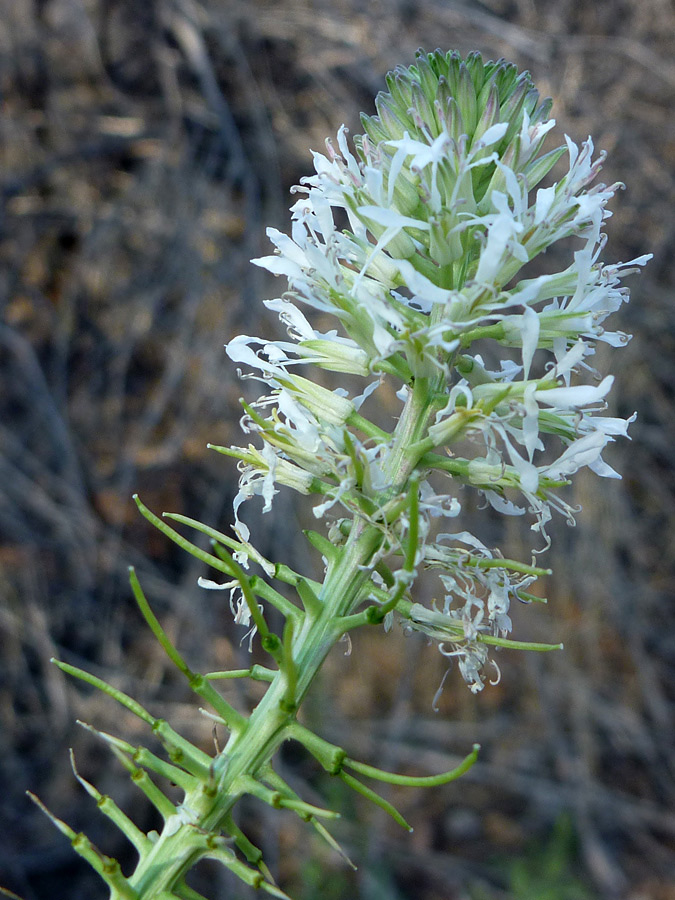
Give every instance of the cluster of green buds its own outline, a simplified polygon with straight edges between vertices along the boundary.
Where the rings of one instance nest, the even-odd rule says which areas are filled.
[[[549,546],[548,523],[555,512],[573,522],[576,511],[563,497],[573,473],[586,466],[602,477],[619,477],[601,455],[608,443],[627,433],[629,421],[604,415],[613,377],[600,377],[591,364],[598,341],[620,348],[629,337],[605,330],[605,321],[628,297],[620,281],[648,258],[612,265],[600,262],[606,206],[618,186],[592,185],[601,167],[590,140],[542,152],[554,122],[528,76],[509,64],[438,52],[419,53],[415,66],[395,69],[351,147],[344,126],[324,154],[314,153],[315,174],[303,180],[292,213],[291,235],[267,231],[277,252],[254,262],[288,281],[284,296],[265,302],[286,327],[287,340],[237,336],[226,347],[230,358],[266,387],[258,400],[243,403],[242,431],[258,440],[248,446],[214,448],[239,461],[240,481],[234,504],[234,537],[179,515],[169,517],[210,537],[211,552],[203,550],[139,503],[141,512],[174,541],[222,575],[199,583],[228,593],[235,620],[270,658],[270,665],[202,675],[190,669],[151,611],[134,575],[131,583],[143,614],[164,649],[230,736],[222,749],[210,757],[119,691],[64,663],[58,665],[113,696],[147,723],[164,746],[171,762],[105,734],[104,739],[164,818],[162,831],[145,836],[115,805],[82,782],[138,849],[139,864],[128,878],[82,836],[57,823],[108,882],[112,897],[128,900],[198,899],[183,877],[200,858],[216,858],[251,885],[283,898],[259,852],[234,822],[231,810],[245,793],[298,814],[331,842],[322,820],[336,815],[304,802],[273,770],[273,756],[285,739],[299,741],[325,768],[406,824],[398,812],[352,773],[397,784],[436,785],[452,780],[473,764],[477,748],[453,771],[437,776],[394,775],[356,761],[297,722],[297,711],[332,646],[355,627],[400,625],[435,639],[474,692],[482,689],[500,646],[542,650],[558,647],[511,640],[510,604],[537,599],[530,586],[547,569],[506,557],[482,537],[454,524],[464,504],[488,505],[504,515],[529,516],[536,553]],[[313,497],[313,514],[325,527],[305,534],[322,561],[311,575],[260,555],[242,516],[244,502],[258,495],[267,513],[282,486]],[[252,711],[236,710],[213,685],[240,676],[268,683],[265,695]],[[565,267],[545,274],[533,274],[530,263],[560,240]],[[413,589],[422,569],[438,573],[439,599],[425,601]],[[303,375],[312,366],[340,375],[344,386],[332,390]],[[167,778],[185,792],[176,806],[148,775]],[[279,610],[285,623],[280,635],[269,628],[267,608]],[[332,315],[332,331],[316,330]]]

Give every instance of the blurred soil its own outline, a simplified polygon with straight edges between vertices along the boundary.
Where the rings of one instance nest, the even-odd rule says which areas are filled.
[[[588,893],[519,893],[519,900],[587,896],[615,900],[671,900],[675,895],[675,572],[675,214],[675,10],[670,0],[485,0],[481,3],[440,0],[201,0],[0,0],[0,830],[0,882],[27,900],[103,898],[106,891],[23,793],[32,789],[62,818],[129,865],[129,854],[76,782],[68,764],[68,747],[75,747],[79,772],[150,828],[152,817],[100,742],[74,725],[77,718],[141,743],[144,729],[107,700],[65,680],[48,660],[55,655],[103,676],[212,748],[211,727],[148,633],[130,599],[126,568],[135,565],[162,621],[190,662],[209,670],[249,659],[225,604],[195,586],[202,567],[148,527],[130,499],[136,490],[152,509],[178,511],[226,530],[236,483],[235,467],[205,447],[237,440],[239,384],[221,346],[235,333],[276,333],[259,300],[279,289],[247,260],[266,251],[265,226],[285,227],[290,187],[311,170],[311,153],[344,122],[358,133],[360,110],[370,111],[387,69],[412,62],[417,47],[481,51],[486,58],[506,57],[531,71],[542,95],[552,95],[558,125],[579,142],[592,132],[597,147],[609,151],[603,179],[628,184],[614,200],[606,258],[621,261],[652,251],[655,259],[631,284],[633,299],[617,326],[636,335],[630,345],[605,363],[618,373],[612,402],[621,416],[639,410],[631,437],[608,453],[623,482],[580,478],[573,498],[584,506],[576,529],[559,528],[550,557],[549,607],[516,610],[517,636],[565,642],[565,652],[535,657],[504,653],[501,683],[475,698],[451,675],[436,714],[431,703],[444,671],[439,654],[402,634],[357,636],[351,656],[335,655],[305,713],[326,738],[346,743],[350,754],[398,770],[433,772],[447,768],[477,740],[483,745],[480,761],[461,783],[436,791],[391,792],[416,831],[411,837],[343,794],[300,754],[285,753],[281,769],[311,800],[332,799],[345,812],[338,836],[361,865],[356,874],[309,838],[299,822],[246,805],[242,812],[283,886],[299,898],[441,900],[515,897],[507,863],[549,838],[560,819],[569,815],[576,841],[565,863]],[[292,500],[280,498],[275,514],[255,524],[259,548],[277,559],[305,556],[293,536],[298,515]],[[194,887],[216,900],[250,895],[221,872],[205,868]],[[510,521],[493,539],[526,553],[530,543],[521,521]],[[236,684],[233,702],[250,704],[255,690]]]

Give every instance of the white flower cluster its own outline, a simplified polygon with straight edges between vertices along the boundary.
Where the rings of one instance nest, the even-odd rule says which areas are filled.
[[[556,510],[573,522],[575,512],[557,492],[585,465],[602,477],[620,477],[601,457],[606,444],[626,434],[629,420],[603,416],[613,377],[600,380],[589,362],[598,340],[619,348],[629,337],[605,330],[605,320],[629,297],[620,280],[646,262],[646,256],[621,265],[601,263],[607,204],[619,186],[591,185],[601,168],[590,138],[579,148],[567,137],[564,146],[542,155],[543,139],[554,126],[526,74],[518,76],[513,66],[437,53],[419,57],[416,67],[398,70],[389,78],[390,93],[377,97],[378,116],[363,119],[364,131],[351,151],[344,126],[325,154],[314,153],[315,174],[302,182],[303,197],[292,206],[292,235],[267,230],[277,253],[253,262],[288,280],[288,293],[266,304],[284,322],[290,340],[270,342],[239,335],[227,346],[228,355],[269,387],[270,392],[246,408],[242,429],[262,437],[263,448],[232,448],[241,461],[240,491],[235,502],[236,530],[245,542],[249,532],[237,514],[242,501],[258,493],[269,510],[278,484],[320,497],[314,511],[319,518],[338,508],[381,528],[384,538],[374,563],[403,552],[412,529],[407,503],[412,475],[420,486],[415,564],[375,590],[402,597],[419,565],[438,567],[446,594],[442,610],[427,610],[414,603],[407,623],[441,639],[443,652],[459,655],[462,672],[473,690],[480,690],[487,647],[480,636],[504,636],[510,629],[509,600],[525,599],[535,568],[511,565],[466,531],[433,536],[432,517],[454,518],[459,513],[458,486],[470,485],[504,515],[532,514],[532,528],[548,543],[546,524]],[[394,378],[404,410],[414,405],[419,417],[413,427],[386,432],[362,416],[372,392]],[[367,379],[361,394],[351,397],[344,389],[328,390],[295,373],[307,365]],[[570,262],[560,271],[528,277],[528,263],[564,238]],[[337,319],[337,330],[317,332],[300,308]],[[568,170],[546,188],[536,186],[564,156]],[[441,452],[461,440],[472,449],[470,459]],[[495,371],[486,362],[500,346],[510,348]],[[446,476],[448,487],[438,494],[435,472]]]

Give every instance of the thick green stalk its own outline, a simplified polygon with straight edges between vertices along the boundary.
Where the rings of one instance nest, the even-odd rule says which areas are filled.
[[[256,778],[270,761],[291,730],[297,711],[328,654],[343,632],[340,620],[354,611],[370,578],[372,561],[382,542],[382,530],[357,519],[344,545],[329,566],[319,599],[320,605],[316,613],[307,612],[292,641],[293,662],[296,674],[292,700],[289,704],[288,677],[283,667],[278,671],[264,696],[243,727],[232,734],[226,746],[212,763],[209,782],[186,793],[179,818],[169,820],[150,851],[143,856],[129,882],[142,900],[160,900],[163,893],[171,892],[198,859],[214,849],[205,835],[216,833],[225,823],[240,796],[247,791],[246,779]],[[425,433],[431,411],[428,403],[429,385],[425,382],[413,386],[396,428],[390,453],[384,461],[384,470],[394,493],[403,491],[418,461],[408,452]]]

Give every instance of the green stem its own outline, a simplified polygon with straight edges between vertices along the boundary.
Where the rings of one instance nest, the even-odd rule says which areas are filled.
[[[331,649],[344,632],[340,621],[353,614],[370,579],[377,552],[383,540],[381,530],[357,518],[353,522],[346,542],[329,560],[327,572],[316,603],[304,596],[305,616],[289,618],[280,656],[280,670],[275,674],[265,694],[242,727],[232,732],[225,747],[211,763],[207,781],[187,792],[181,808],[186,811],[185,817],[170,817],[153,846],[141,859],[129,881],[130,887],[144,900],[160,900],[163,893],[171,892],[193,865],[205,854],[203,834],[217,832],[229,821],[234,806],[243,793],[248,793],[282,743],[294,733],[296,712]],[[384,472],[391,487],[383,502],[407,488],[417,460],[411,460],[408,449],[424,435],[430,415],[429,384],[423,379],[413,386],[396,428],[390,453],[384,464]],[[246,575],[228,560],[228,567],[242,585],[245,595],[251,590]],[[263,622],[263,636],[270,634]],[[250,608],[252,598],[245,596]],[[304,584],[301,593],[308,594]]]

